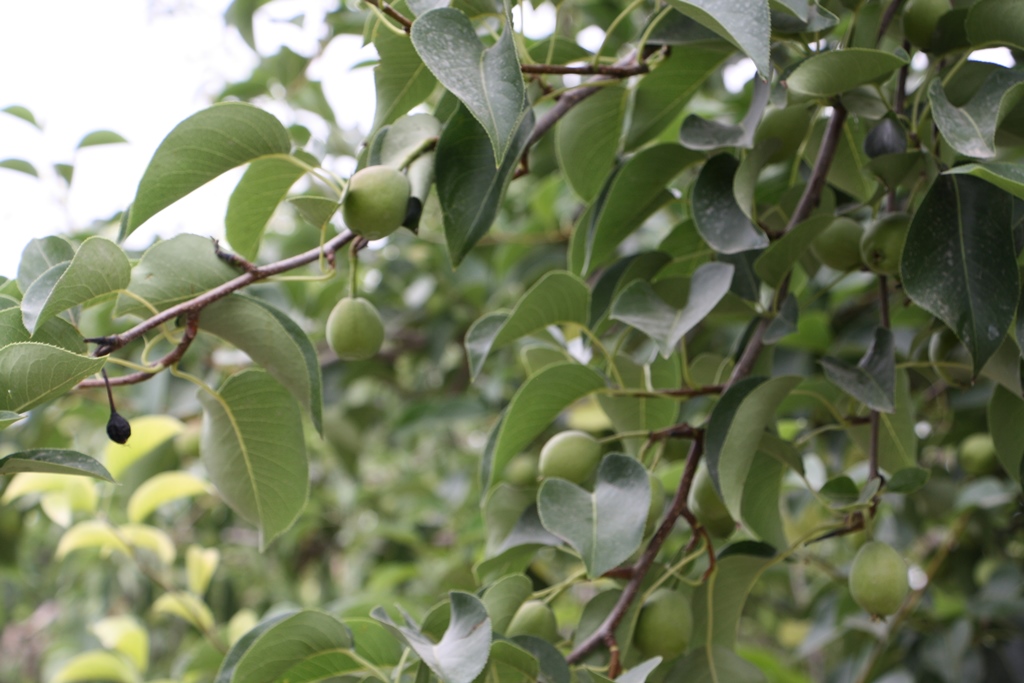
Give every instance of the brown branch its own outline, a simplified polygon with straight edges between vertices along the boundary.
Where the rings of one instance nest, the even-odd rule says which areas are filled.
[[[821,193],[824,188],[828,172],[838,144],[847,115],[846,109],[836,101],[833,105],[833,112],[827,126],[810,176],[798,203],[787,225],[786,232],[790,231],[798,224],[806,219],[819,202]]]
[[[387,15],[393,18],[400,23],[407,34],[409,33],[412,26],[412,21],[396,10],[389,4],[383,0],[365,0],[366,3],[377,7]]]
[[[523,74],[546,74],[559,75],[566,74],[589,75],[601,75],[616,78],[625,78],[646,73],[650,70],[647,64],[641,63],[635,63],[631,65],[589,65],[575,66],[544,64],[523,64],[520,68]]]
[[[881,19],[876,36],[876,46],[880,43],[882,38],[886,32],[895,15],[905,0],[892,0],[886,9]]]
[[[147,332],[166,322],[181,316],[199,312],[207,306],[224,297],[258,281],[313,262],[323,256],[330,259],[336,251],[354,239],[356,235],[349,231],[345,231],[323,245],[294,256],[263,266],[255,267],[239,276],[203,293],[196,297],[158,313],[125,332],[104,337],[89,338],[84,341],[99,345],[93,355],[97,357],[108,355],[140,337]]]

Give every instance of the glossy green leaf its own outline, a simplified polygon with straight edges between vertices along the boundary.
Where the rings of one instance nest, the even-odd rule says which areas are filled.
[[[525,574],[511,574],[500,579],[486,590],[482,596],[482,600],[491,619],[493,630],[498,633],[504,633],[516,611],[533,593],[533,583]]]
[[[665,188],[684,168],[704,157],[677,144],[661,144],[641,150],[624,162],[613,176],[595,202],[581,218],[573,232],[570,245],[570,270],[585,275],[606,261],[622,241],[640,226],[656,210],[675,197]]]
[[[718,556],[714,573],[694,591],[691,601],[694,621],[693,642],[710,646],[719,646],[731,649],[735,646],[737,631],[745,602],[753,586],[764,570],[777,561],[775,550],[763,544],[747,541],[730,546]],[[705,648],[695,647],[695,652]]]
[[[19,290],[23,293],[29,289],[33,282],[54,266],[63,262],[69,262],[74,258],[75,249],[64,237],[54,236],[49,236],[30,240],[23,249],[18,269],[17,282]]]
[[[936,178],[913,218],[902,254],[901,272],[904,289],[912,301],[945,322],[965,344],[972,357],[975,375],[999,347],[1015,315],[1020,290],[1013,240],[1011,232],[1012,197],[997,187],[971,176],[943,175]]]
[[[891,413],[879,413],[880,426],[878,451],[880,467],[891,473],[917,465],[917,438],[914,428],[917,419],[914,405],[910,391],[910,381],[906,370],[896,370],[895,399],[895,411]],[[849,433],[865,456],[870,451],[870,425],[865,424],[849,429]]]
[[[861,48],[849,48],[818,53],[801,62],[786,78],[786,86],[793,92],[813,97],[826,98],[841,94],[862,85],[881,82],[909,62],[909,57],[903,52],[895,54],[880,50]]]
[[[929,101],[932,107],[934,121],[946,142],[958,152],[966,156],[983,159],[995,157],[997,152],[995,142],[996,129],[1005,115],[1024,98],[1024,72],[1008,69],[998,69],[989,74],[972,98],[961,107],[954,106],[949,100],[940,80],[933,80],[928,90]]]
[[[226,237],[233,249],[242,257],[251,260],[256,258],[265,228],[278,206],[292,186],[305,172],[297,160],[290,157],[271,157],[256,160],[251,163],[229,198],[225,220]]]
[[[1024,50],[1024,5],[1014,0],[980,0],[971,6],[965,24],[968,39],[975,48],[1002,46]]]
[[[707,151],[730,147],[753,148],[755,131],[767,105],[770,92],[769,84],[756,78],[748,112],[738,124],[722,123],[693,114],[684,119],[679,135],[681,144],[690,149]]]
[[[129,499],[126,510],[129,521],[135,523],[142,522],[160,506],[170,502],[211,492],[210,484],[191,473],[179,470],[158,473],[138,486]]]
[[[765,283],[774,288],[778,288],[785,276],[789,274],[815,238],[834,221],[834,216],[829,214],[813,216],[795,226],[780,238],[772,242],[757,259],[754,263],[754,271]]]
[[[592,369],[574,362],[567,362],[549,366],[530,376],[519,388],[511,400],[502,418],[492,433],[492,438],[485,451],[482,469],[482,479],[487,489],[492,484],[496,476],[503,471],[509,460],[543,432],[560,412],[576,400],[605,386],[604,378]]]
[[[827,379],[846,393],[873,410],[891,414],[895,409],[895,350],[893,334],[888,328],[877,327],[871,344],[856,366],[852,366],[838,359],[826,357],[819,361],[822,366]]]
[[[398,35],[380,25],[383,20],[378,18],[374,23],[369,36],[380,57],[380,62],[374,69],[374,78],[376,93],[376,105],[373,123],[371,129],[375,131],[391,123],[425,100],[434,90],[437,80],[424,63],[407,37]]]
[[[1011,194],[1020,199],[1024,199],[1024,166],[1018,164],[998,162],[985,162],[981,163],[971,163],[957,166],[945,172],[949,174],[959,174],[970,175],[981,179]]]
[[[291,147],[287,132],[275,117],[251,105],[239,102],[227,102],[214,105],[191,116],[177,125],[159,145],[141,179],[126,222],[122,224],[121,239],[126,237],[155,214],[228,170],[267,155],[286,154]]]
[[[114,483],[114,479],[104,466],[90,456],[71,450],[43,448],[13,453],[0,459],[0,475],[9,476],[22,472],[37,472],[70,475],[86,476]],[[14,413],[0,413],[14,415],[14,419],[7,418],[7,425],[21,417]]]
[[[218,301],[204,309],[200,323],[200,328],[227,341],[244,352],[292,393],[309,414],[317,431],[322,433],[322,377],[316,349],[304,331],[287,315],[264,301],[239,294],[233,294]]]
[[[741,517],[741,501],[751,463],[762,439],[766,427],[771,424],[781,402],[800,381],[800,376],[782,376],[770,379],[750,377],[733,384],[722,396],[714,408],[709,419],[705,441],[705,455],[710,474],[723,500],[734,518]]]
[[[38,178],[39,176],[38,172],[34,166],[29,162],[22,159],[9,158],[7,159],[0,160],[0,169],[8,169]]]
[[[102,358],[93,358],[76,354],[64,349],[37,342],[19,342],[0,348],[0,377],[5,378],[4,387],[0,391],[0,410],[23,412],[65,393],[82,380],[99,371],[106,361]]]
[[[718,45],[678,46],[651,72],[643,77],[634,89],[631,115],[625,141],[625,149],[635,149],[656,137],[675,120],[700,87],[733,51],[731,46],[723,44]]]
[[[229,377],[215,395],[199,394],[204,410],[204,424],[200,447],[201,456],[210,478],[228,504],[241,516],[259,528],[261,550],[292,525],[305,506],[309,486],[307,458],[299,409],[290,393],[266,372],[250,369]]]
[[[484,670],[491,646],[492,631],[490,621],[484,604],[472,594],[452,590],[450,594],[450,613],[449,625],[440,641],[435,643],[416,628],[396,626],[381,608],[376,608],[371,615],[391,628],[410,645],[428,667],[445,683],[471,683]]]
[[[119,295],[115,308],[115,315],[151,316],[151,310],[136,299],[141,298],[158,311],[190,299],[239,275],[239,272],[217,257],[214,243],[208,238],[190,234],[182,234],[165,241],[158,242],[147,250],[132,270],[128,290],[136,296]]]
[[[0,110],[0,111],[21,119],[40,129],[41,131],[41,127],[30,110],[24,106],[18,105],[10,105]]]
[[[625,323],[643,332],[656,342],[663,357],[669,357],[685,334],[701,322],[728,293],[734,272],[733,265],[713,261],[699,267],[690,281],[688,301],[682,309],[674,308],[661,299],[650,284],[642,280],[635,281],[625,288],[612,305],[611,318]]]
[[[127,658],[116,653],[100,650],[90,650],[73,655],[59,667],[50,679],[51,683],[74,683],[94,681],[102,681],[120,683],[138,683],[142,680],[139,672]]]
[[[446,242],[451,260],[456,266],[488,230],[496,217],[499,205],[518,165],[533,127],[533,116],[529,109],[523,118],[501,165],[496,167],[492,146],[485,131],[467,109],[460,107],[445,126],[436,148],[436,186],[443,217]]]
[[[94,235],[84,241],[69,264],[64,268],[59,264],[42,275],[25,291],[21,307],[25,327],[31,334],[41,324],[58,314],[74,306],[85,303],[127,287],[131,276],[131,266],[124,251],[113,242]],[[51,273],[58,277],[51,278]]]
[[[1024,462],[1024,430],[1020,429],[1024,421],[1024,400],[1001,386],[996,386],[987,408],[987,425],[995,446],[997,457],[1007,473],[1017,482],[1021,482],[1021,469]]]
[[[76,149],[81,149],[87,147],[114,144],[127,143],[128,141],[122,136],[115,132],[107,130],[97,130],[86,134],[79,142]]]
[[[84,354],[86,350],[86,345],[77,329],[70,323],[60,318],[53,318],[38,326],[33,335],[29,333],[23,323],[21,311],[17,308],[12,308],[0,311],[0,348],[12,343],[32,341],[59,347],[74,353]]]
[[[538,675],[540,671],[538,659],[518,644],[508,640],[500,640],[493,643],[489,653],[485,669],[476,680],[485,683],[535,683],[538,679]]]
[[[591,300],[590,323],[592,329],[599,333],[614,301],[628,285],[637,280],[652,280],[658,272],[672,261],[672,256],[662,251],[655,251],[626,256],[615,263],[602,270],[597,281],[593,285]]]
[[[730,254],[764,248],[770,245],[767,236],[749,220],[737,203],[733,190],[733,179],[740,163],[729,154],[720,154],[707,161],[694,184],[692,197],[693,219],[701,236],[707,244],[719,253]]]
[[[679,411],[679,403],[672,397],[598,395],[598,401],[602,409],[611,421],[616,432],[648,432],[669,427],[676,423]],[[678,388],[682,383],[682,373],[678,357],[656,358],[650,363],[641,365],[622,355],[615,357],[615,363],[625,387],[642,391]],[[646,440],[642,438],[622,438],[623,444],[627,452],[635,457]]]
[[[621,86],[612,86],[601,89],[572,108],[555,127],[555,149],[565,180],[580,199],[586,202],[592,201],[601,189],[615,165],[623,121],[625,117],[629,90]]]
[[[475,379],[491,351],[553,324],[575,323],[586,326],[590,302],[590,293],[586,283],[574,274],[564,271],[553,271],[546,274],[523,295],[510,313],[492,313],[476,321],[466,333],[465,343],[472,375]]]
[[[427,12],[417,17],[410,32],[413,45],[427,67],[444,87],[457,97],[479,123],[491,141],[494,167],[502,167],[509,153],[518,158],[518,133],[529,110],[510,19],[497,42],[490,47],[484,47],[466,15],[457,9],[442,7]]]
[[[343,623],[333,616],[313,610],[301,611],[277,616],[260,623],[234,644],[225,656],[214,683],[274,683],[285,680],[291,683],[310,683],[328,678],[365,671],[365,666],[354,657],[352,635]]]
[[[563,539],[579,553],[587,569],[588,576],[595,578],[616,567],[627,559],[639,546],[642,539],[651,492],[647,471],[637,460],[625,455],[613,453],[605,456],[598,469],[593,494],[571,482],[557,478],[545,479],[538,493],[538,508],[541,520],[546,530]]]
[[[768,680],[763,672],[754,664],[735,653],[732,648],[715,644],[705,648],[696,648],[673,666],[671,675],[685,676],[686,683],[764,683]]]
[[[770,29],[771,25],[768,0],[734,0],[727,2],[720,0],[670,0],[669,4],[680,12],[698,22],[731,42],[749,57],[755,64],[762,78],[771,79],[772,69],[770,61]]]

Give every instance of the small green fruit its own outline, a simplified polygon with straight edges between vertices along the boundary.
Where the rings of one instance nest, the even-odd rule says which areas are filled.
[[[883,217],[869,226],[864,232],[860,244],[861,257],[865,265],[873,271],[880,274],[894,276],[899,275],[900,261],[905,240],[910,224],[910,218],[907,214],[895,213]]]
[[[875,617],[881,617],[893,614],[900,608],[909,590],[907,567],[902,557],[891,547],[879,541],[867,541],[858,551],[851,566],[849,578],[849,586],[852,597],[860,607]]]
[[[735,522],[715,488],[707,467],[702,462],[697,471],[690,492],[688,501],[690,510],[711,535],[721,538],[728,538],[735,530]]]
[[[661,519],[666,500],[666,493],[661,480],[652,473],[648,472],[649,482],[650,480],[651,495],[648,513],[645,524],[644,536],[646,537],[653,533]]]
[[[964,471],[970,475],[979,476],[993,473],[998,470],[998,461],[993,439],[989,433],[977,433],[968,436],[959,444],[959,462]]]
[[[410,182],[403,173],[389,166],[379,165],[364,168],[356,172],[350,179],[342,211],[345,224],[353,232],[370,240],[378,239],[389,235],[401,226],[406,216],[411,190]]]
[[[928,350],[928,358],[939,377],[949,384],[955,386],[970,386],[974,381],[972,360],[969,351],[960,341],[952,330],[944,327],[932,335],[929,341]]]
[[[378,353],[382,345],[384,337],[384,326],[377,309],[365,298],[346,298],[340,300],[332,310],[327,320],[326,335],[329,346],[342,360],[364,360],[372,357]]]
[[[635,645],[645,657],[660,656],[667,660],[677,657],[684,652],[692,636],[693,620],[690,604],[687,598],[676,591],[666,588],[660,588],[653,593],[644,604],[639,612],[633,639]]]
[[[557,630],[557,623],[554,613],[548,605],[538,600],[528,600],[521,605],[513,616],[506,630],[505,635],[510,638],[515,636],[526,635],[538,637],[552,643],[556,642],[560,639]]]
[[[539,470],[542,477],[558,477],[580,484],[586,482],[593,474],[599,464],[602,452],[601,444],[591,435],[577,430],[567,430],[559,433],[549,439],[541,449],[539,465]]]
[[[931,46],[940,17],[952,9],[951,5],[949,0],[909,0],[905,6],[903,13],[903,23],[904,35],[914,46],[927,51]]]
[[[811,245],[811,251],[822,263],[835,270],[845,272],[860,268],[863,264],[861,259],[860,244],[864,231],[863,227],[858,222],[846,217],[838,217],[816,237]]]
[[[537,484],[538,472],[538,465],[536,457],[526,453],[522,453],[512,458],[505,467],[504,478],[508,483],[518,486],[528,486]]]

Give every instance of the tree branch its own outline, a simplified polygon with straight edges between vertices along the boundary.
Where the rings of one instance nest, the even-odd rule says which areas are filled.
[[[412,21],[396,10],[389,4],[383,0],[364,0],[369,4],[375,6],[387,15],[395,19],[404,29],[408,34],[412,26]]]
[[[185,353],[198,333],[198,327],[199,311],[192,311],[186,315],[186,326],[182,340],[173,350],[157,361],[149,366],[150,370],[137,372],[110,379],[108,383],[103,380],[94,379],[84,380],[77,385],[74,389],[84,389],[100,387],[105,385],[110,386],[119,386],[140,383],[148,380],[155,376],[160,371],[176,363]]]
[[[631,65],[591,65],[573,66],[546,64],[521,64],[521,72],[525,74],[554,74],[601,75],[616,78],[624,78],[649,72],[649,65],[642,63],[635,63]]]

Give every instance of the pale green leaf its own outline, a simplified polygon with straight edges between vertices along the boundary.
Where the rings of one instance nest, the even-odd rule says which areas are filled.
[[[9,158],[7,159],[0,160],[0,169],[4,168],[39,178],[38,172],[34,166],[28,160]]]
[[[52,683],[91,683],[98,681],[121,683],[137,683],[141,680],[139,671],[124,657],[116,653],[99,650],[91,650],[74,655],[60,666],[49,680]]]
[[[695,590],[691,602],[693,610],[693,643],[703,645],[714,645],[732,649],[735,645],[738,628],[744,605],[751,590],[764,570],[777,561],[775,550],[769,546],[751,541],[744,541],[730,546],[718,556],[714,573]]]
[[[0,377],[4,377],[4,385],[0,390],[0,410],[23,412],[65,393],[75,386],[78,382],[98,372],[106,362],[104,358],[93,358],[76,354],[60,348],[36,342],[22,342],[8,345],[0,349]]]
[[[118,615],[101,619],[91,625],[90,629],[96,636],[104,647],[110,650],[115,650],[129,659],[138,671],[145,672],[149,664],[149,637],[147,629],[134,616],[126,615]]]
[[[580,199],[586,202],[592,201],[600,190],[615,165],[623,122],[626,112],[628,92],[623,86],[612,86],[601,89],[578,104],[558,123],[555,129],[555,151],[565,180]]]
[[[106,444],[103,460],[115,478],[119,478],[135,463],[143,459],[155,450],[183,431],[185,425],[178,419],[165,414],[133,416],[131,420],[132,436],[129,444],[120,444],[110,441]]]
[[[129,499],[126,511],[130,522],[142,522],[159,507],[169,502],[212,492],[207,482],[188,472],[182,471],[159,472],[138,486]]]
[[[997,153],[995,141],[996,130],[1005,115],[1024,98],[1024,72],[1010,69],[998,69],[989,74],[969,101],[961,107],[954,106],[949,100],[939,78],[933,81],[928,90],[929,101],[932,107],[934,120],[945,141],[958,152],[966,156],[982,159],[994,158]]]
[[[249,166],[229,198],[225,220],[225,233],[228,241],[236,252],[245,259],[252,260],[256,258],[265,229],[276,209],[291,187],[306,171],[294,157],[270,157],[255,160]]]
[[[434,90],[437,80],[417,53],[411,41],[406,36],[400,36],[381,26],[383,20],[378,18],[370,30],[370,38],[380,57],[380,62],[374,69],[374,79],[376,91],[376,106],[371,130],[376,131],[398,119],[427,98]]]
[[[107,130],[97,130],[86,134],[79,142],[76,149],[81,149],[87,147],[114,144],[127,143],[128,141],[122,136],[115,132]]]
[[[160,595],[154,602],[151,609],[156,614],[166,615],[176,617],[190,624],[201,632],[205,633],[211,630],[215,624],[215,620],[211,610],[202,600],[193,594],[182,591],[172,591]]]
[[[17,282],[19,290],[23,293],[29,289],[33,282],[57,264],[71,261],[75,254],[75,249],[69,241],[56,235],[29,240],[22,252],[18,268]]]
[[[30,472],[85,476],[113,483],[114,479],[104,466],[88,455],[72,450],[43,448],[17,452],[0,459],[0,475],[10,476],[22,472]],[[8,424],[22,418],[15,413],[15,418],[10,420]]]

